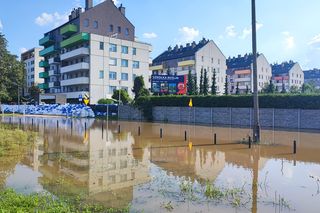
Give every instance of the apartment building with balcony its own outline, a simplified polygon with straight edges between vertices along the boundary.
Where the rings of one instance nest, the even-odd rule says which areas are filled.
[[[198,85],[200,84],[200,78],[201,70],[206,69],[208,74],[209,84],[210,86],[212,83],[212,76],[215,71],[216,75],[216,80],[217,90],[218,94],[223,94],[224,89],[224,85],[226,74],[226,58],[222,52],[216,44],[211,40],[207,40],[204,38],[198,43],[194,42],[185,44],[187,46],[180,46],[176,45],[174,48],[170,47],[164,52],[154,59],[150,68],[152,75],[178,75],[176,76],[188,75],[190,69],[193,75],[197,75]]]
[[[299,64],[300,63],[292,62],[294,61],[290,61],[288,62],[284,62],[280,64],[273,64],[272,67],[272,75],[273,82],[275,85],[277,92],[281,92],[284,87],[287,92],[293,87],[301,88],[304,83],[304,73]]]
[[[229,57],[227,60],[227,65],[228,69],[227,71],[229,86],[229,90],[231,94],[235,94],[238,88],[240,94],[249,93],[253,93],[253,54],[246,54],[243,56],[239,55],[233,58]],[[257,67],[258,87],[258,91],[262,90],[266,84],[270,83],[272,76],[272,72],[271,67],[265,56],[262,54],[258,54],[257,61]]]
[[[38,47],[39,48],[33,48],[21,54],[21,60],[25,65],[25,71],[24,73],[25,81],[23,94],[26,96],[29,95],[29,88],[33,86],[38,86],[38,84],[42,84],[44,81],[43,79],[39,77],[39,73],[42,73],[44,69],[45,64],[41,63],[40,63],[43,59],[43,58],[39,56],[39,52],[43,49]]]
[[[313,84],[318,90],[320,87],[320,69],[311,69],[313,70],[308,70],[304,71],[304,82],[309,84]]]
[[[130,96],[133,97],[132,89],[135,76],[143,76],[147,87],[149,83],[149,56],[152,49],[151,45],[135,40],[135,28],[125,15],[125,8],[121,5],[120,7],[116,7],[112,0],[107,0],[95,6],[92,0],[86,0],[86,8],[84,12],[81,8],[74,9],[69,17],[69,21],[61,26],[49,32],[45,33],[43,38],[38,42],[45,48],[40,52],[40,56],[44,57],[44,62],[48,65],[40,76],[44,79],[44,83],[39,86],[45,91],[40,97],[43,102],[58,102],[79,103],[78,98],[89,94],[91,104],[96,104],[101,98],[111,98],[113,91],[120,88],[127,90]]]

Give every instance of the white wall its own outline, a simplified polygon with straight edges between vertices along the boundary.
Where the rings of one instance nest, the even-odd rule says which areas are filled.
[[[298,86],[296,87],[301,88],[304,82],[304,75],[303,71],[298,63],[296,63],[291,69],[289,72],[289,89],[293,86]]]
[[[149,67],[149,57],[151,50],[151,46],[147,44],[142,43],[123,40],[112,38],[91,34],[90,49],[90,100],[93,105],[99,100],[103,98],[111,98],[113,92],[108,90],[110,86],[114,86],[119,90],[119,80],[121,80],[121,73],[128,73],[128,81],[121,81],[121,87],[127,87],[129,95],[133,98],[134,94],[132,93],[133,83],[133,75],[140,76],[141,74],[144,78],[146,88],[150,88],[150,84],[149,80],[150,76]],[[117,80],[109,80],[109,74],[110,70],[117,73]],[[109,44],[111,43],[117,45],[117,52],[109,52]],[[121,54],[121,46],[123,45],[129,47],[129,54]],[[117,66],[109,66],[109,58],[117,58]],[[127,59],[129,62],[128,67],[121,67],[121,59]],[[139,69],[133,69],[133,61],[139,61],[140,65]],[[99,73],[100,69],[104,71],[104,78],[99,80]],[[104,50],[99,50],[100,42],[104,42]],[[137,55],[133,55],[132,52],[134,46],[137,50]]]
[[[216,72],[216,82],[218,94],[223,94],[224,92],[224,86],[227,66],[226,65],[226,58],[216,44],[212,41],[209,42],[209,43],[199,50],[196,54],[196,68],[198,84],[199,86],[200,82],[201,69],[207,69],[209,81],[209,91],[211,90],[212,80],[213,71],[215,68]],[[202,58],[203,56],[203,60],[202,62]]]

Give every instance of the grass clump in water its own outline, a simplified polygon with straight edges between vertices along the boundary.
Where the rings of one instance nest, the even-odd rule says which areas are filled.
[[[119,209],[107,208],[101,205],[95,205],[87,204],[79,199],[72,200],[68,199],[60,199],[48,194],[37,194],[25,195],[16,193],[13,189],[7,189],[0,192],[0,211],[3,212],[54,212],[60,213],[75,212],[95,212],[118,213],[122,213],[129,212],[129,206],[123,209]]]
[[[216,199],[216,200],[220,199],[224,197],[224,193],[218,188],[216,187],[208,181],[206,184],[205,189],[205,193],[204,193],[207,198],[210,199]]]

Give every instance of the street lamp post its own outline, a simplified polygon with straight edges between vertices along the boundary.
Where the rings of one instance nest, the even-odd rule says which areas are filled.
[[[253,141],[255,142],[259,142],[260,140],[260,131],[259,112],[259,106],[258,91],[257,72],[257,51],[256,32],[256,9],[255,0],[251,0],[252,12],[252,40],[253,60],[253,79],[254,107],[254,116],[253,135]]]

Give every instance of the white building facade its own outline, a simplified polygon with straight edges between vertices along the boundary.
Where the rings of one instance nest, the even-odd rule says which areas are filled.
[[[273,76],[272,78],[275,85],[277,92],[281,92],[284,88],[286,92],[288,92],[293,88],[295,88],[300,89],[304,83],[304,73],[302,69],[299,64],[291,61],[288,62],[284,62],[281,64],[276,64],[272,65],[272,70]]]
[[[228,58],[227,63],[228,69],[227,74],[228,72],[229,91],[232,95],[237,93],[237,87],[240,94],[249,93],[253,92],[253,54],[247,54],[243,56],[238,55],[238,57]],[[260,91],[269,83],[272,78],[272,70],[270,65],[266,58],[263,54],[259,54],[257,58],[257,67],[258,87],[258,91]]]
[[[190,69],[192,74],[197,76],[197,84],[200,85],[200,80],[201,70],[206,70],[208,75],[209,85],[211,91],[212,79],[214,71],[216,74],[216,85],[218,94],[223,94],[226,75],[226,58],[222,52],[216,44],[211,40],[202,39],[199,43],[194,42],[186,44],[186,46],[179,46],[177,45],[173,48],[169,47],[167,51],[164,52],[153,60],[152,66],[150,66],[150,71],[151,69],[153,75],[175,75],[179,76],[188,75]]]
[[[24,75],[25,80],[24,93],[25,96],[29,95],[29,88],[33,86],[37,86],[39,84],[43,83],[44,81],[43,79],[39,77],[39,73],[43,72],[43,69],[42,64],[38,64],[42,61],[43,58],[39,56],[39,52],[43,49],[41,48],[33,48],[21,54],[21,60],[25,65],[25,71]]]

